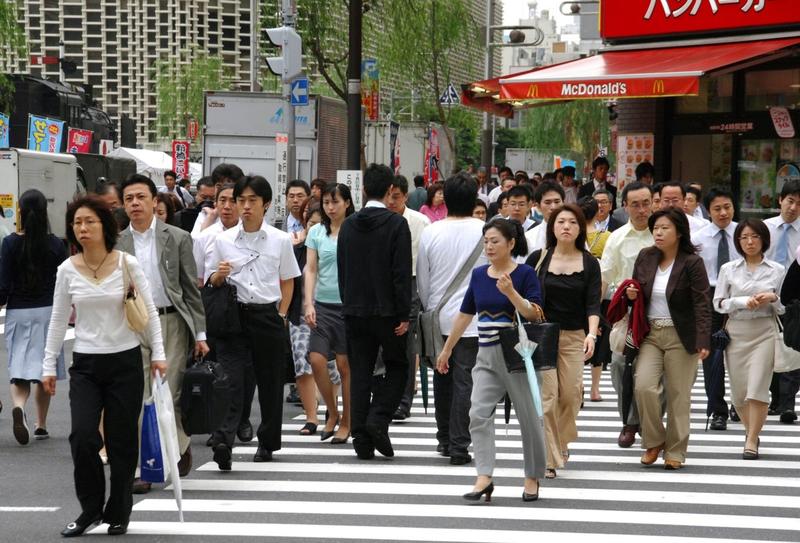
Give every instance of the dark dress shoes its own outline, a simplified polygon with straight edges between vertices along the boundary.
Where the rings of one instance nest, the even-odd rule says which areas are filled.
[[[723,416],[719,415],[714,415],[711,422],[709,426],[711,430],[719,431],[723,431],[727,430],[727,421]]]
[[[353,446],[356,453],[359,459],[365,460],[369,460],[375,457],[374,451],[375,449],[370,440],[359,437],[354,437],[353,442]]]
[[[439,444],[436,450],[439,455],[447,457],[450,456],[449,446],[444,444]]]
[[[240,441],[246,443],[252,441],[253,437],[253,427],[249,421],[245,421],[240,424],[237,430],[237,436]]]
[[[187,476],[190,472],[192,467],[192,457],[191,446],[189,446],[185,452],[181,456],[178,463],[178,468],[179,476],[183,477]]]
[[[393,457],[394,455],[393,447],[389,437],[387,429],[376,425],[367,425],[366,430],[370,437],[375,449],[385,457]]]
[[[253,462],[271,462],[273,459],[273,453],[269,450],[262,446],[259,446],[253,458]]]
[[[108,534],[113,536],[127,534],[128,523],[118,523],[120,524],[114,523],[116,524],[110,524],[107,531]]]
[[[217,464],[220,471],[229,471],[232,469],[231,454],[231,450],[226,443],[221,443],[215,446],[214,451],[213,459]]]
[[[625,425],[619,435],[618,440],[618,446],[622,448],[630,448],[634,444],[635,440],[635,435],[637,430],[636,426],[629,425]]]
[[[132,494],[146,494],[150,492],[151,488],[151,483],[143,481],[139,478],[134,479]]]
[[[464,465],[469,463],[472,461],[472,457],[467,453],[462,454],[451,454],[449,463],[452,465]]]
[[[81,536],[85,531],[87,529],[102,522],[102,515],[98,514],[93,516],[91,515],[81,514],[76,520],[66,525],[64,529],[60,532],[63,537],[74,537]]]

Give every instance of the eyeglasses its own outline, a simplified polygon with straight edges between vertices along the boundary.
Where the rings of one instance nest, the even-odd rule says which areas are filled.
[[[760,236],[756,234],[751,234],[753,235],[741,235],[738,239],[742,242],[743,242],[759,240],[762,238]]]

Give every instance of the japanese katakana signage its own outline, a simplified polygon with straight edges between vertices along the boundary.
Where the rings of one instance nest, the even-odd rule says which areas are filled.
[[[178,179],[188,178],[190,174],[189,173],[190,141],[185,141],[173,140],[172,145],[172,157],[173,169],[177,175]]]
[[[91,148],[93,132],[89,130],[73,128],[69,128],[67,140],[67,153],[91,153]]]
[[[1,112],[0,114],[0,148],[9,148],[9,117]]]
[[[778,137],[788,139],[794,138],[796,133],[789,110],[785,107],[770,107],[770,114]]]
[[[29,115],[29,124],[28,147],[31,150],[55,153],[60,152],[62,139],[63,135],[64,121],[57,120],[31,115]]]
[[[690,33],[695,34],[705,34],[753,28],[783,26],[800,23],[800,6],[796,0],[602,0],[601,5],[601,33],[604,39],[612,41]]]

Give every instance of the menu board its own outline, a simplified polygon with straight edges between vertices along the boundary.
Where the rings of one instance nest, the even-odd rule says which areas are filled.
[[[739,167],[741,180],[742,210],[762,211],[775,210],[779,207],[778,199],[784,184],[791,180],[800,180],[800,140],[757,140],[743,142]]]
[[[648,161],[653,165],[654,147],[654,134],[627,134],[618,136],[617,155],[617,185],[618,189],[622,189],[626,183],[636,181],[635,171],[637,166],[642,162]]]

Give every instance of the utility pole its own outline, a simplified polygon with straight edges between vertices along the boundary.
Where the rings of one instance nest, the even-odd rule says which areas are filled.
[[[287,160],[287,180],[291,181],[297,178],[296,167],[295,114],[295,110],[291,100],[291,80],[284,79],[282,85],[285,111],[284,120],[284,125],[285,131],[288,137]],[[282,0],[284,26],[294,30],[295,22],[296,7],[295,0]],[[298,58],[298,63],[301,64],[302,60]]]
[[[259,44],[259,23],[258,0],[250,0],[251,33],[250,70],[250,88],[251,92],[256,92],[261,90],[258,80],[259,68],[259,52],[258,48]]]
[[[492,124],[494,123],[494,116],[484,110],[481,144],[481,165],[486,168],[488,178],[491,178],[491,168],[493,165],[493,131],[490,126],[490,116]],[[493,53],[492,44],[494,0],[487,0],[487,10],[485,23],[486,27],[485,32],[485,45],[486,49],[485,58],[485,66],[484,79],[490,79],[492,75]]]
[[[361,70],[362,48],[362,21],[363,13],[362,0],[349,0],[349,54],[347,70],[347,86],[348,98],[347,102],[348,122],[347,155],[347,167],[351,170],[361,170]]]

